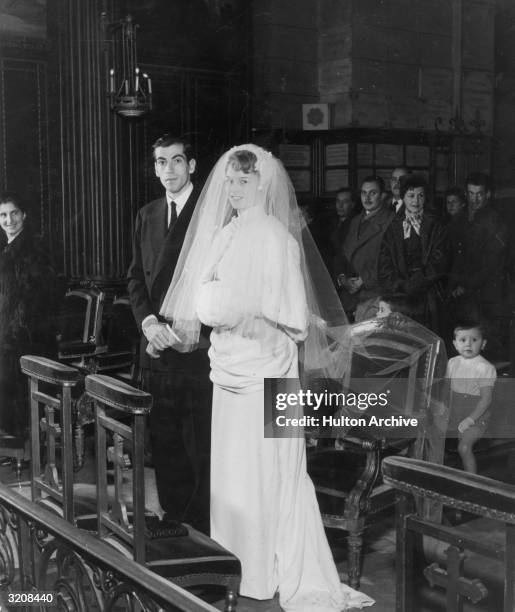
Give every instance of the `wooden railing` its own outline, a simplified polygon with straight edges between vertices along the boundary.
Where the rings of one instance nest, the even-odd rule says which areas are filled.
[[[445,609],[449,612],[462,612],[465,599],[478,603],[489,595],[488,590],[479,579],[465,577],[465,550],[501,562],[504,567],[504,579],[503,602],[492,603],[490,598],[488,609],[511,612],[515,609],[515,486],[445,466],[404,457],[387,457],[382,464],[383,480],[397,490],[396,515],[397,534],[396,543],[396,565],[399,569],[396,575],[396,611],[401,612],[411,612],[417,608],[415,601],[415,585],[417,578],[414,569],[416,564],[415,545],[417,536],[433,539],[446,544],[446,567],[440,567],[439,563],[432,563],[424,569],[424,575],[431,586],[438,586],[445,591]],[[476,534],[421,518],[415,510],[414,496],[430,499],[436,503],[492,520],[504,525],[504,545],[496,543],[495,537],[484,542]]]
[[[14,593],[31,593],[37,596],[46,593],[52,593],[52,606],[76,612],[139,610],[143,612],[173,611],[196,612],[216,612],[215,608],[175,585],[134,562],[88,533],[78,529],[54,514],[36,505],[12,489],[0,484],[0,603],[7,606]],[[33,602],[26,610],[35,610]]]

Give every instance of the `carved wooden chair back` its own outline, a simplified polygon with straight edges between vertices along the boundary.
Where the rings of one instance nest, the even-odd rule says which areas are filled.
[[[67,521],[74,522],[72,419],[72,390],[80,380],[80,374],[77,369],[42,357],[27,355],[20,357],[21,371],[29,377],[30,415],[31,465],[31,491],[33,501],[47,505],[57,504],[57,511],[62,514]],[[44,452],[42,453],[41,438],[44,438]]]
[[[135,385],[139,383],[139,375],[138,362],[140,338],[140,334],[127,296],[121,296],[115,298],[111,304],[105,309],[104,318],[106,352],[98,355],[96,373],[109,375]]]
[[[404,414],[411,415],[415,410],[422,411],[429,407],[430,396],[427,392],[433,384],[437,359],[441,349],[441,340],[435,336],[429,338],[417,338],[413,334],[405,332],[401,326],[382,325],[371,331],[367,322],[353,324],[352,338],[355,346],[352,355],[352,365],[348,372],[348,378],[369,379],[383,378],[386,385],[390,381],[402,380],[403,396],[395,398],[400,409]]]
[[[58,359],[81,368],[87,367],[89,360],[104,352],[102,323],[105,298],[105,292],[95,287],[69,289],[64,298],[61,310],[59,314]]]
[[[101,538],[106,538],[113,533],[131,546],[135,562],[145,563],[145,543],[144,539],[145,513],[144,456],[145,422],[152,405],[152,396],[113,378],[102,375],[88,375],[85,382],[86,392],[95,402],[96,469],[97,479],[97,510],[98,532]],[[127,467],[127,459],[126,448],[130,451],[133,473],[132,510],[130,518],[123,490],[123,482]],[[114,472],[114,497],[108,496],[108,462],[112,464]]]

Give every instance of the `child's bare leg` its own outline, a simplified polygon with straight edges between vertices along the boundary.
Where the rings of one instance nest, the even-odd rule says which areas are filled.
[[[471,473],[477,473],[477,465],[473,450],[475,444],[482,436],[485,428],[477,426],[471,426],[460,435],[460,439],[458,445],[458,451],[462,460],[464,470]]]

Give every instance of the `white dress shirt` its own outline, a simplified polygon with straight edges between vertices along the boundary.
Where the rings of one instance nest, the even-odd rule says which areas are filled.
[[[179,216],[193,190],[193,184],[190,182],[186,189],[178,195],[174,197],[166,191],[166,196],[168,208],[168,226],[170,225],[171,215],[172,210],[171,205],[173,200],[176,204],[176,209],[177,217]]]

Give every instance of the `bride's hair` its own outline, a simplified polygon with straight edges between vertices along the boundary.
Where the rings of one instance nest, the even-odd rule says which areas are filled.
[[[230,155],[228,160],[227,167],[231,167],[234,171],[241,171],[246,174],[256,173],[257,156],[252,152],[248,150],[240,150],[236,151]]]

